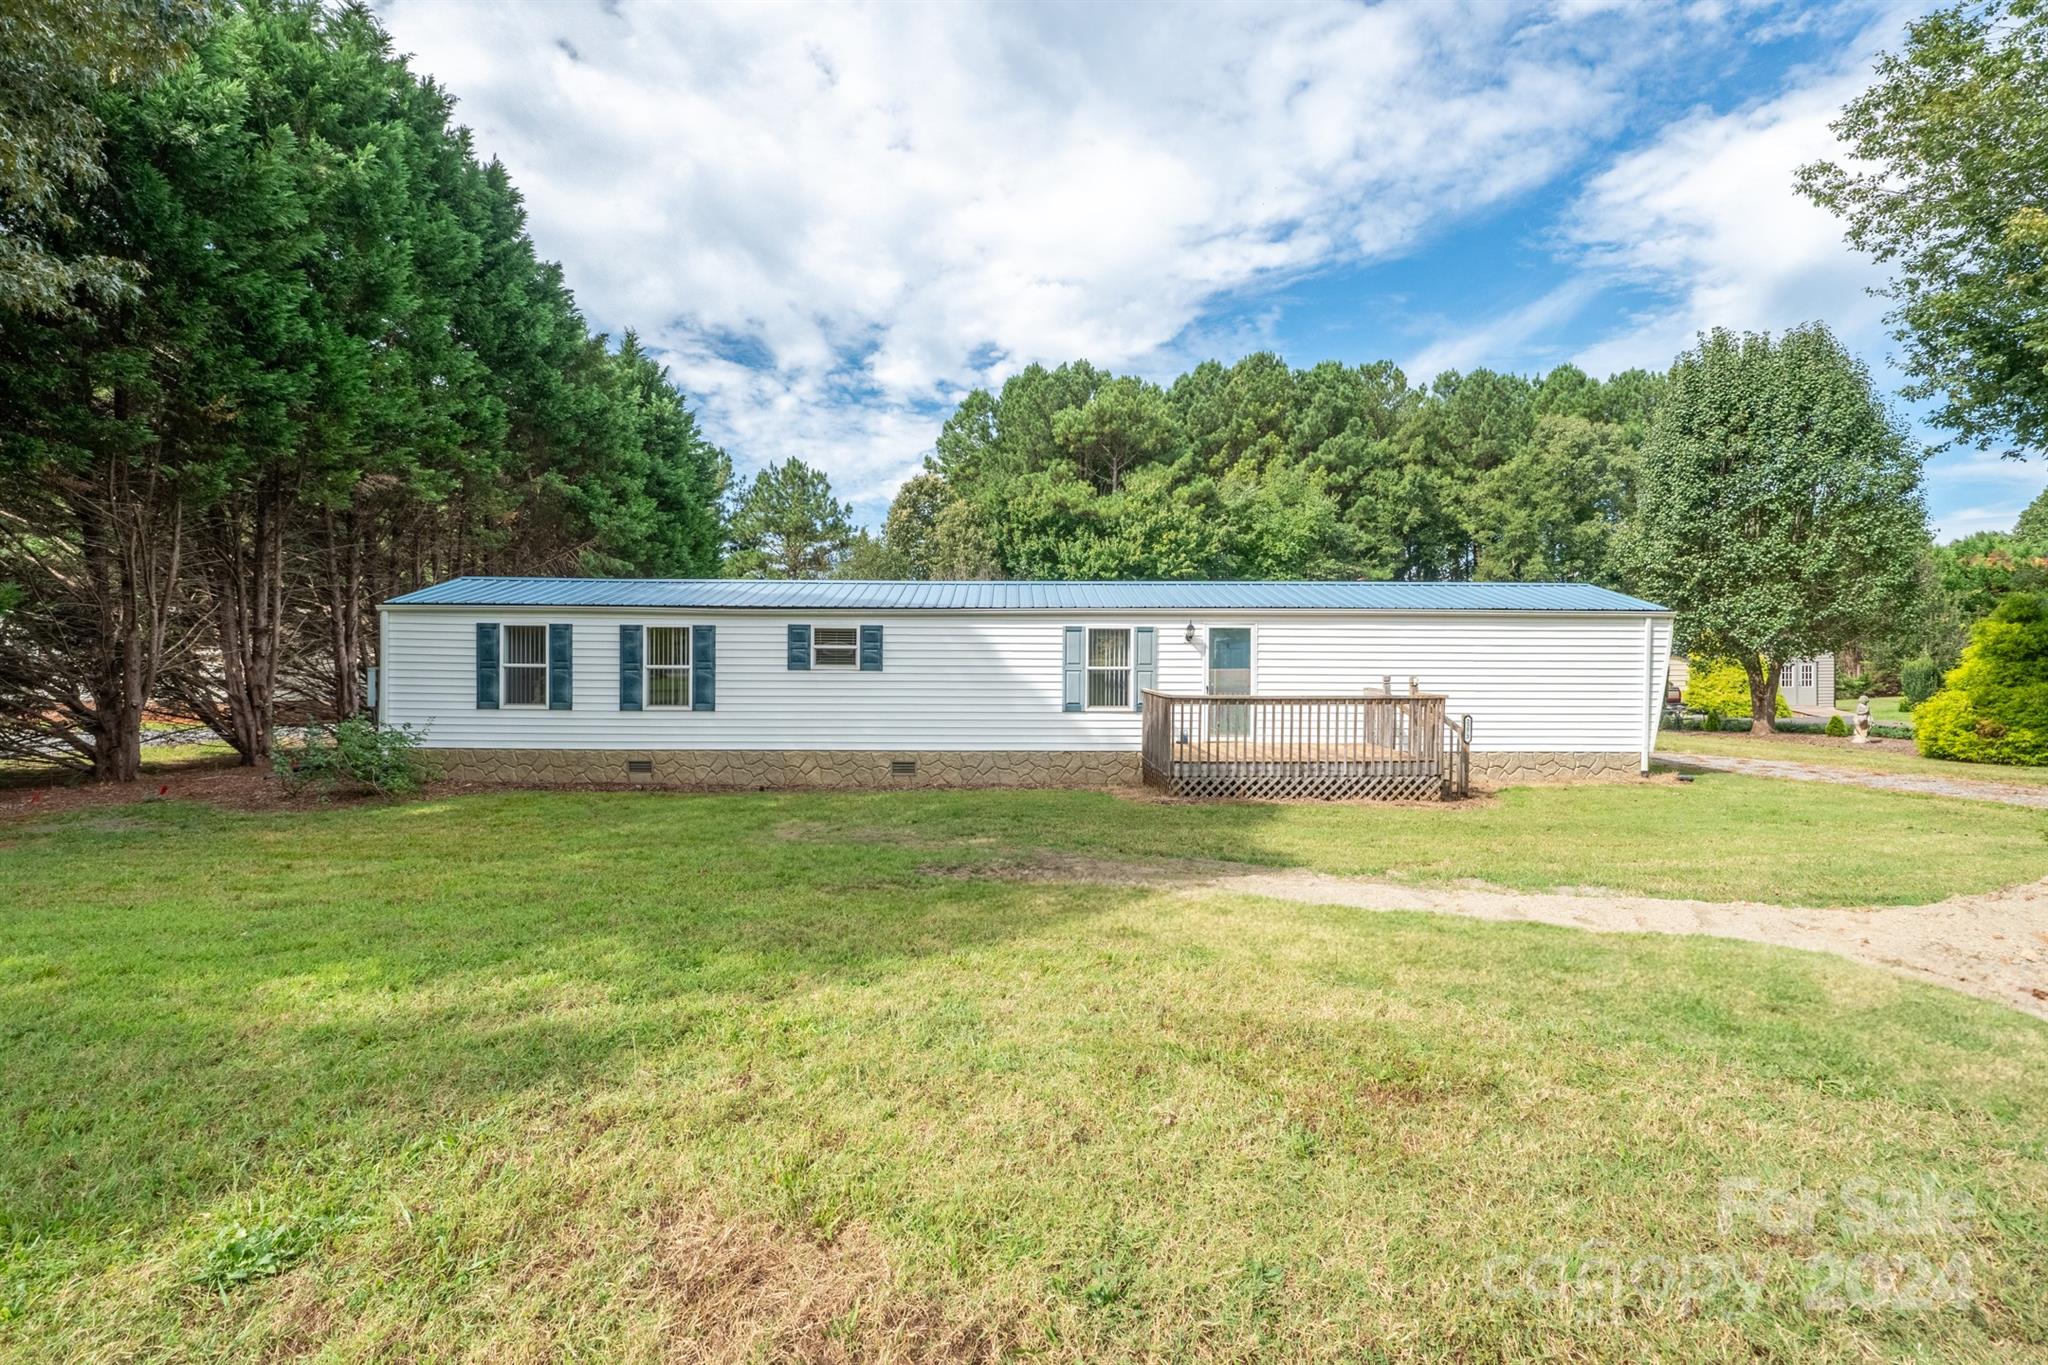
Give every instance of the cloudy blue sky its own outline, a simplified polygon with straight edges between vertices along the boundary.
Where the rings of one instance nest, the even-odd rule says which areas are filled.
[[[1824,318],[1866,358],[1888,395],[1900,388],[1872,267],[1844,246],[1837,223],[1792,194],[1793,167],[1832,150],[1828,123],[1917,7],[1677,0],[1392,4],[695,5],[388,0],[379,7],[400,48],[452,91],[482,153],[503,159],[527,198],[536,243],[558,260],[595,326],[640,331],[744,472],[792,453],[823,467],[872,523],[962,394],[1030,364],[1075,358],[1166,380],[1197,360],[1272,348],[1296,364],[1393,358],[1418,380],[1447,368],[1664,367],[1701,327],[1772,328]],[[2048,465],[1959,450],[1930,465],[1930,511],[1944,537],[2006,524],[2048,481]]]

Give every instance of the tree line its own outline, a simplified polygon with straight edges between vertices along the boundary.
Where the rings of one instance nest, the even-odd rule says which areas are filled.
[[[1632,507],[1642,444],[1663,380],[1639,369],[1599,381],[1568,365],[1536,379],[1481,369],[1415,385],[1391,362],[1292,369],[1273,353],[1257,353],[1228,366],[1210,360],[1163,386],[1079,361],[1025,368],[994,391],[976,389],[947,417],[924,469],[898,492],[879,537],[854,537],[841,568],[863,576],[1055,578],[1531,578],[1609,581],[1612,535]]]
[[[265,0],[210,13],[130,0],[33,0],[6,20],[10,103],[35,114],[0,187],[0,411],[0,610],[0,747],[133,778],[145,709],[159,702],[201,719],[253,763],[266,755],[282,694],[315,713],[347,716],[362,707],[374,601],[448,575],[479,572],[703,574],[717,571],[729,461],[703,437],[677,389],[629,333],[616,346],[587,326],[555,265],[538,258],[505,168],[477,157],[443,90],[406,67],[366,7]]]
[[[813,538],[782,530],[779,543],[844,548],[831,563],[842,576],[930,578],[1313,578],[1579,580],[1639,592],[1679,611],[1683,647],[1740,663],[1766,724],[1774,709],[1777,661],[1899,633],[1919,621],[1921,565],[1931,554],[1921,490],[1922,450],[1912,444],[1859,363],[1824,326],[1812,323],[1776,337],[1713,331],[1660,375],[1634,369],[1601,381],[1567,365],[1539,377],[1452,371],[1416,387],[1391,363],[1293,369],[1275,355],[1256,354],[1228,367],[1210,361],[1162,386],[1079,362],[1026,368],[996,391],[974,390],[945,422],[932,456],[896,495],[879,538],[850,534],[828,491],[794,466],[762,475],[761,488],[813,487],[811,499],[780,502],[819,515]]]

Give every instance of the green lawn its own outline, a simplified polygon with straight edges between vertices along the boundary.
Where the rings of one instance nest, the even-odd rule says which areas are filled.
[[[1846,738],[1819,745],[1782,737],[1754,737],[1745,735],[1662,731],[1659,740],[1659,750],[1772,759],[1872,772],[1914,774],[2013,785],[2048,785],[2048,768],[1969,763],[1927,758],[1906,749],[1875,749],[1853,745]]]
[[[1897,696],[1871,697],[1870,704],[1873,721],[1878,724],[1910,724],[1910,714],[1902,709],[1904,698]],[[1854,697],[1838,697],[1836,709],[1846,717],[1854,717],[1858,699]]]
[[[1790,784],[1738,780],[1521,792],[1460,809],[1169,806],[1072,793],[689,797],[652,794],[510,794],[253,815],[162,802],[0,827],[0,1356],[16,1359],[656,1359],[666,1357],[1077,1358],[2013,1358],[2048,1348],[2048,1024],[1831,958],[1718,940],[1624,936],[982,875],[1043,849],[1125,855],[1214,854],[1408,875],[1766,895],[1776,859],[1788,899],[1914,898],[2042,874],[2044,819],[2031,812],[1853,791],[1815,813]],[[1869,1275],[1899,1270],[1904,1290],[1968,1292],[1960,1307],[1877,1305]],[[1941,1227],[1856,1227],[1897,1186]],[[1792,1190],[1811,1217],[1764,1227],[1755,1191]],[[1880,863],[1855,832],[1874,823],[1908,849]]]

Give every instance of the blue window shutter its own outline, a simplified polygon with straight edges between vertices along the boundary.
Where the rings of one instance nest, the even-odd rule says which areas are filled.
[[[792,624],[787,627],[787,668],[792,671],[809,670],[811,666],[811,626]]]
[[[691,627],[692,711],[715,711],[715,626],[704,624]]]
[[[1085,710],[1085,630],[1081,627],[1066,627],[1064,633],[1063,666],[1063,711],[1076,712]]]
[[[499,663],[499,627],[497,623],[478,623],[475,628],[476,704],[477,709],[498,709],[500,680]]]
[[[883,627],[879,624],[859,626],[859,671],[883,671]]]
[[[635,625],[620,625],[620,637],[619,710],[624,711],[638,711],[642,709],[643,661],[643,626]]]
[[[1134,645],[1133,709],[1142,710],[1142,692],[1146,689],[1157,689],[1157,658],[1156,629],[1152,627],[1136,627],[1134,631]]]
[[[572,710],[573,638],[573,626],[569,624],[550,624],[548,629],[549,689],[549,709]]]

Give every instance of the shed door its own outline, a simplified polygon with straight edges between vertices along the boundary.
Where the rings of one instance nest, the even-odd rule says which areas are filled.
[[[1249,696],[1251,692],[1251,628],[1212,628],[1209,632],[1209,662],[1207,691],[1214,696]],[[1222,735],[1241,736],[1249,732],[1249,707],[1225,706],[1214,709],[1215,732]]]

